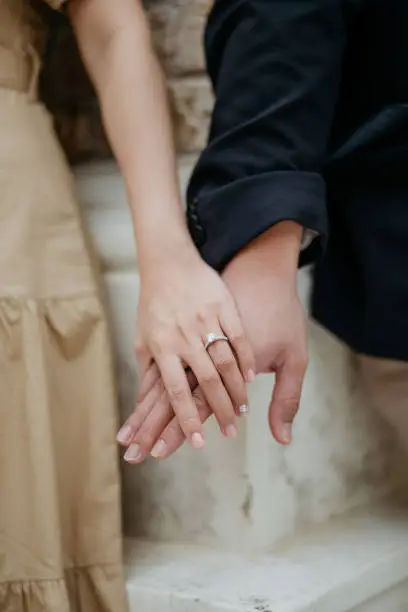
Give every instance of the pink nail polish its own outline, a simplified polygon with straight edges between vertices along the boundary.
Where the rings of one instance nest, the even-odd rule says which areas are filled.
[[[132,439],[133,435],[133,431],[131,427],[132,426],[126,425],[125,426],[121,428],[117,435],[117,441],[124,444],[129,443]]]
[[[225,435],[229,438],[236,438],[238,435],[238,431],[234,424],[229,424],[225,429]]]
[[[194,449],[200,449],[204,447],[205,443],[204,437],[199,433],[194,433],[191,437],[191,443]]]
[[[289,423],[285,423],[287,424],[282,425],[281,433],[282,439],[285,444],[290,444],[292,441],[292,427]]]
[[[132,444],[125,453],[124,458],[126,461],[131,462],[137,461],[141,456],[140,450],[140,446],[137,444]]]
[[[154,446],[153,447],[150,454],[154,458],[163,458],[166,454],[166,450],[167,446],[164,440],[158,440]]]

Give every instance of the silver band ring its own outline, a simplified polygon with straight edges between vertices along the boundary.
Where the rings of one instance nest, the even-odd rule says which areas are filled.
[[[207,350],[213,344],[219,341],[225,341],[229,343],[229,339],[224,335],[223,334],[209,333],[206,337],[204,349]]]

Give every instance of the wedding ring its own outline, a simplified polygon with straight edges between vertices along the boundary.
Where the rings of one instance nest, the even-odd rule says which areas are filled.
[[[244,416],[248,415],[249,411],[249,406],[247,405],[242,405],[239,407],[239,411],[242,416]]]
[[[206,335],[205,344],[205,350],[209,350],[207,349],[213,344],[219,341],[225,341],[229,343],[229,339],[224,335],[222,334],[210,333]]]

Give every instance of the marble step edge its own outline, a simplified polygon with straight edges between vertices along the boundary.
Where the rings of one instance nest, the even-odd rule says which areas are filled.
[[[344,612],[366,610],[365,604],[401,586],[406,581],[406,609],[408,609],[408,519],[406,513],[381,507],[374,509],[367,508],[347,518],[328,524],[314,533],[296,540],[291,546],[274,553],[259,556],[241,555],[211,550],[196,545],[159,543],[137,540],[127,540],[126,548],[127,585],[133,612]]]

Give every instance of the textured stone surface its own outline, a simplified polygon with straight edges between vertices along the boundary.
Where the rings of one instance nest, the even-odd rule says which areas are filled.
[[[151,0],[149,4],[149,16],[152,27],[153,37],[159,55],[168,74],[177,75],[204,72],[204,60],[202,42],[205,20],[211,3],[210,0]]]
[[[70,26],[65,18],[57,18],[52,27],[50,42],[45,58],[41,79],[41,89],[42,96],[54,117],[55,125],[59,138],[70,162],[80,162],[85,160],[105,158],[111,156],[100,118],[99,106],[93,89],[84,69]]]
[[[209,84],[204,74],[202,43],[202,33],[209,4],[209,0],[151,0],[148,4],[148,11],[152,27],[153,38],[166,75],[169,81],[170,102],[173,115],[176,144],[179,153],[199,151],[205,143],[212,100]],[[74,162],[111,157],[111,153],[101,123],[98,105],[95,94],[83,67],[72,32],[65,18],[57,16],[52,27],[51,41],[46,54],[42,78],[43,97],[54,116],[57,132],[70,161]]]
[[[203,76],[175,79],[169,80],[169,89],[177,147],[178,151],[186,153],[200,151],[205,145],[207,139],[209,123],[213,102],[213,98],[210,86],[208,80]]]
[[[325,530],[317,530],[296,540],[276,554],[270,553],[254,556],[245,556],[207,549],[203,547],[136,541],[129,541],[126,546],[127,580],[131,612],[406,612],[408,599],[408,520],[403,513],[375,506],[340,521],[335,521]]]

